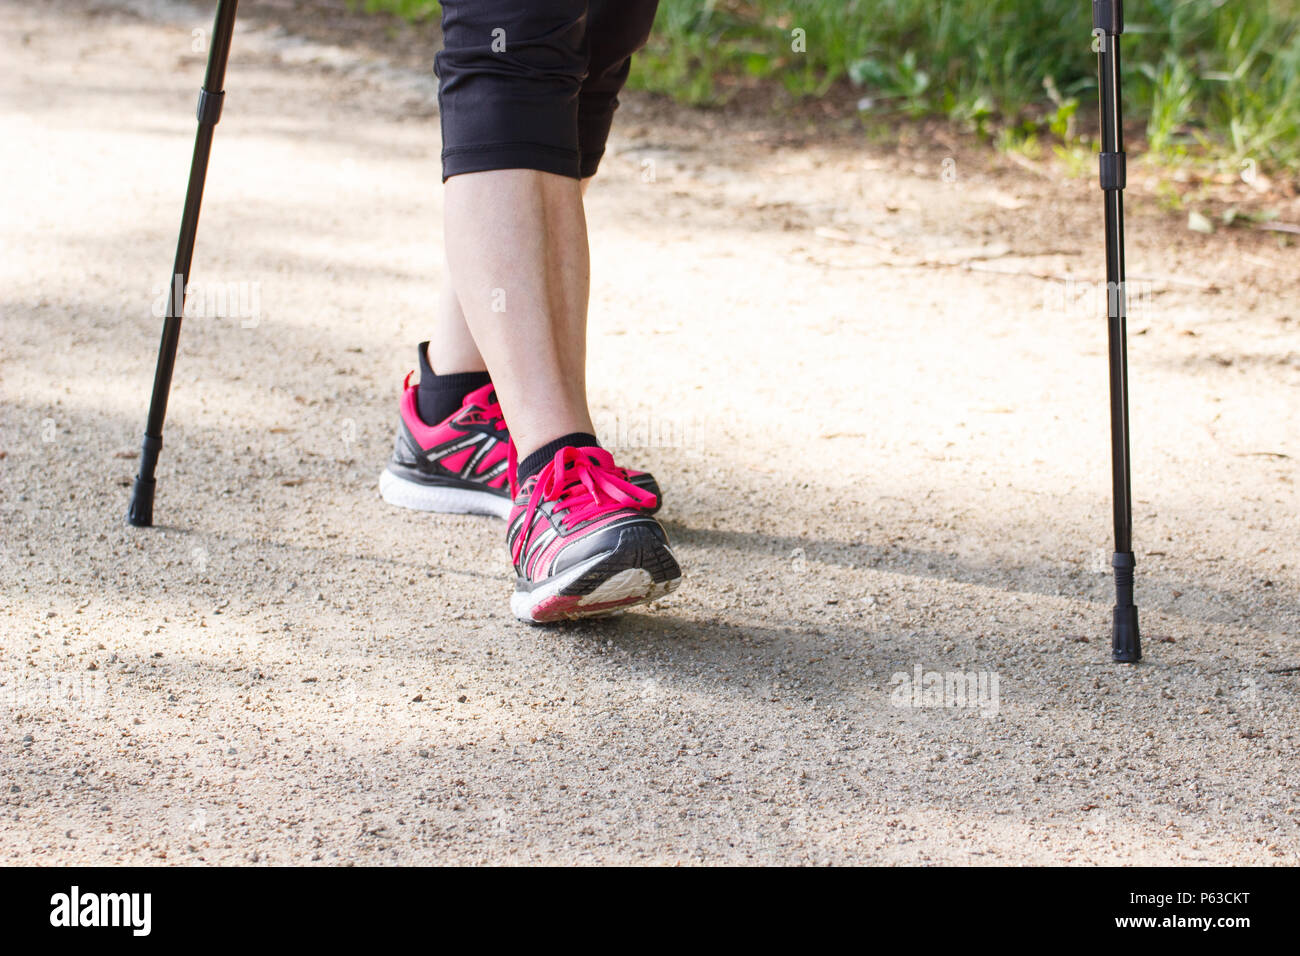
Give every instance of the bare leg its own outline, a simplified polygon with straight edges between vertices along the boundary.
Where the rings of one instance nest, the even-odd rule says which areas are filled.
[[[567,433],[594,431],[586,401],[585,372],[586,323],[589,288],[589,256],[581,185],[574,179],[528,169],[512,169],[454,175],[446,184],[444,217],[447,257],[452,284],[473,340],[492,378],[520,457]]]
[[[470,331],[450,277],[450,266],[444,258],[444,276],[449,277],[442,286],[435,316],[434,329],[430,338],[429,358],[434,371],[440,375],[486,370],[486,365]],[[581,189],[584,196],[591,181],[590,177],[581,180]]]
[[[429,339],[428,356],[433,370],[439,375],[486,371],[486,366],[470,332],[450,278],[450,268],[444,257],[444,282],[440,291],[436,312],[433,332]]]

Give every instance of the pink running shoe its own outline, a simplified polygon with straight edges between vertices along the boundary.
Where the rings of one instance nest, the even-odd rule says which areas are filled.
[[[404,382],[400,419],[393,454],[379,481],[382,498],[392,504],[415,510],[464,514],[485,514],[507,519],[512,509],[507,464],[510,435],[491,383],[466,395],[460,409],[441,423],[428,425],[419,417],[416,386],[411,384],[412,371]],[[650,473],[619,469],[624,479],[649,495],[653,503],[648,510],[652,513],[660,508],[661,496],[658,484]]]
[[[604,615],[661,598],[680,585],[681,570],[659,522],[648,513],[654,496],[629,481],[608,452],[598,447],[564,447],[538,472],[517,489],[509,519],[507,539],[517,577],[510,608],[519,620],[538,623]],[[511,453],[509,469],[513,488],[515,461]]]

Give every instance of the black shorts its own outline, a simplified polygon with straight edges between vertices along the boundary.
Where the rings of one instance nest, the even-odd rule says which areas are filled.
[[[442,0],[443,49],[436,55],[443,148],[443,179],[466,172],[525,167],[575,178],[593,176],[602,156],[620,91],[628,75],[632,53],[645,45],[659,0]]]

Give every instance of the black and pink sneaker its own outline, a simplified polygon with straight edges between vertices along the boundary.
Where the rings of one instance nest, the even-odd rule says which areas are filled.
[[[418,412],[417,387],[410,383],[411,372],[404,383],[399,422],[393,454],[380,479],[381,496],[389,503],[414,510],[463,514],[485,514],[507,519],[512,508],[507,469],[510,435],[491,383],[465,395],[461,408],[442,422],[431,425],[423,421]],[[623,478],[653,499],[652,512],[660,506],[661,491],[653,476],[645,472],[620,470]]]
[[[512,611],[519,620],[538,623],[607,615],[635,605],[649,603],[670,593],[681,583],[681,571],[661,525],[651,514],[655,496],[630,481],[606,450],[596,447],[564,447],[537,473],[517,488],[509,518],[507,537],[516,574],[516,589],[511,601]],[[512,487],[514,463],[512,454],[510,464]]]

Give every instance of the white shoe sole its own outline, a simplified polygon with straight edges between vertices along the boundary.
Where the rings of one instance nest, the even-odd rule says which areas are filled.
[[[587,594],[575,596],[560,610],[548,606],[568,586],[608,557],[610,553],[601,553],[590,558],[532,591],[516,591],[511,598],[511,611],[517,619],[530,623],[543,623],[616,614],[628,608],[651,603],[674,591],[682,581],[680,576],[655,584],[649,572],[641,568],[628,568],[613,575]],[[539,618],[538,613],[544,610],[545,614]]]
[[[379,485],[381,495],[385,501],[396,506],[414,510],[439,513],[488,515],[504,519],[508,518],[512,503],[508,497],[485,491],[452,487],[426,485],[409,480],[386,469],[380,476]]]

